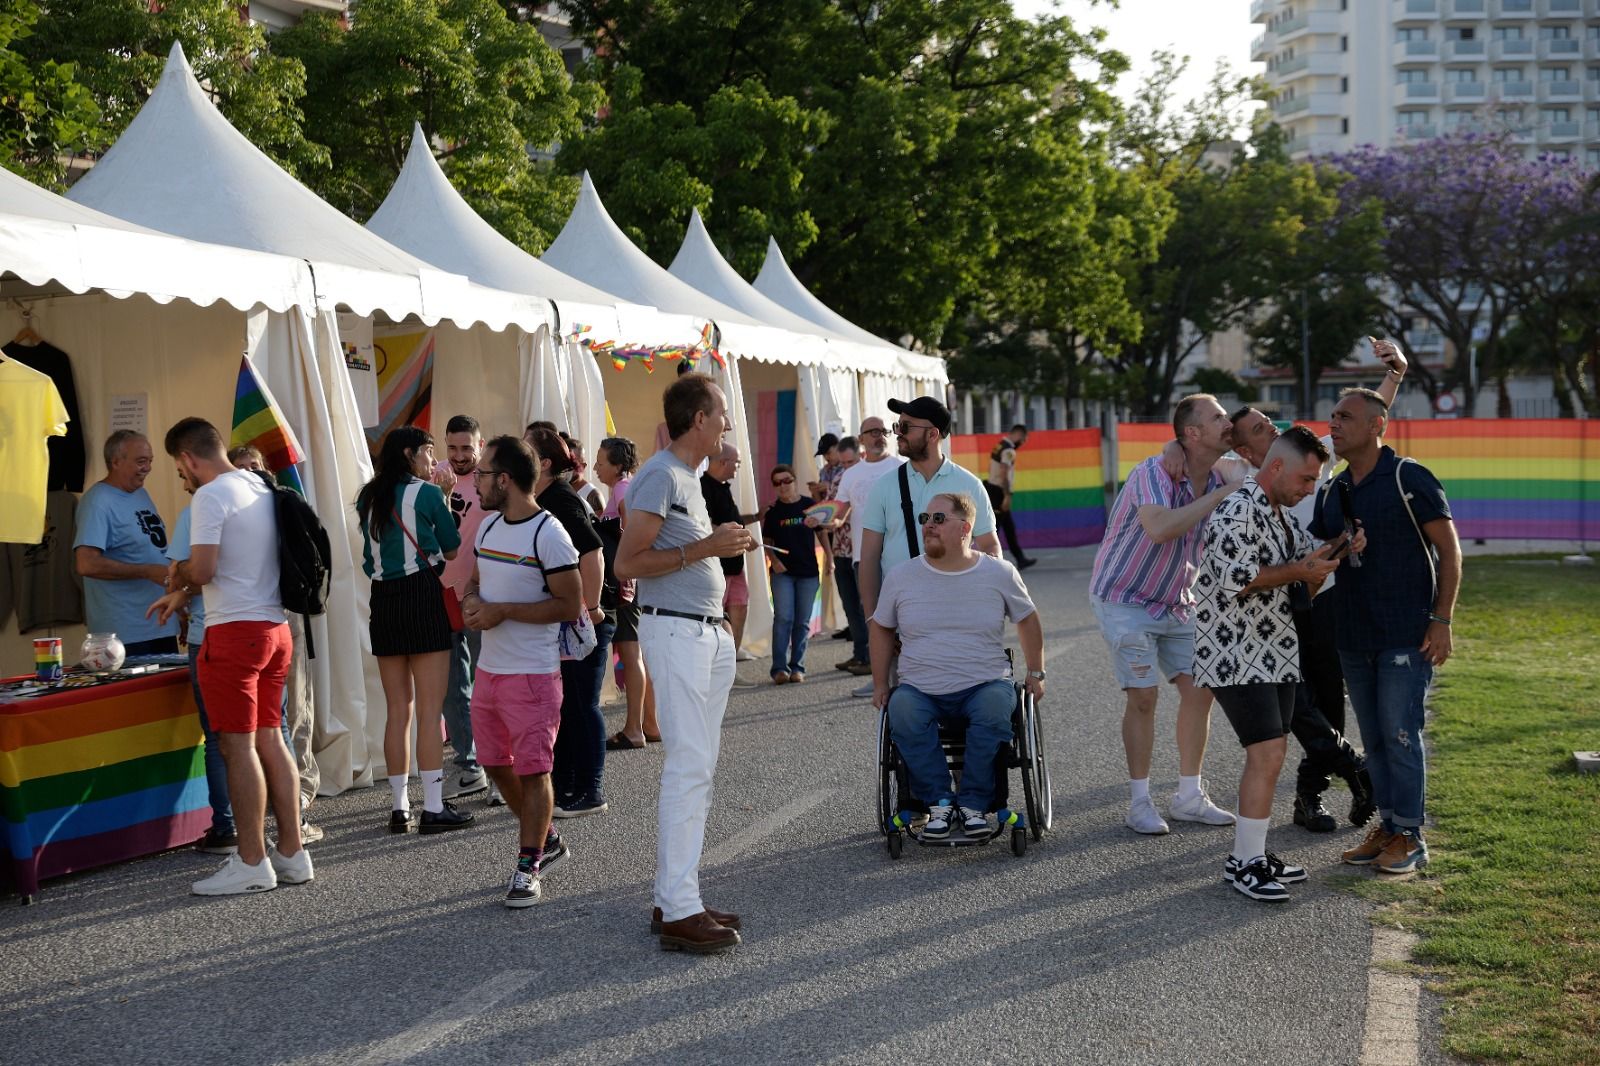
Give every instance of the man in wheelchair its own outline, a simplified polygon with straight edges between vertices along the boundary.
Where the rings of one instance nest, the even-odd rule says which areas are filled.
[[[995,760],[1012,735],[1011,720],[1017,699],[1004,641],[1007,618],[1015,624],[1027,667],[1026,687],[1037,702],[1043,696],[1043,634],[1037,611],[1016,568],[1009,562],[972,550],[971,537],[976,508],[971,496],[957,493],[932,496],[925,512],[914,517],[922,529],[923,553],[886,574],[870,624],[875,707],[887,707],[891,734],[908,768],[912,793],[930,806],[923,839],[948,838],[957,806],[965,836],[987,838],[992,832],[987,815],[992,808],[996,781]],[[966,724],[965,755],[959,790],[955,790],[939,737],[939,722]],[[890,677],[898,639],[898,685],[891,690]]]

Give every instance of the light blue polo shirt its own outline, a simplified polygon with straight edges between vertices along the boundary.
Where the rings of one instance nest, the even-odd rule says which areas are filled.
[[[913,516],[926,510],[928,501],[938,495],[956,492],[972,497],[976,510],[972,535],[973,540],[995,531],[995,516],[983,484],[977,476],[946,457],[932,478],[925,480],[912,464],[906,463]],[[910,560],[905,532],[898,471],[891,471],[875,481],[862,517],[863,528],[881,533],[884,539],[881,557],[881,574],[886,575],[895,567]],[[916,530],[919,551],[922,544],[921,527]]]

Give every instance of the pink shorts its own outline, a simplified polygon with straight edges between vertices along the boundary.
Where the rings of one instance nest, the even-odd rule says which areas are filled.
[[[476,673],[471,704],[471,721],[479,762],[486,766],[511,766],[519,776],[550,773],[553,763],[553,749],[560,724],[563,689],[560,673],[542,674],[496,674],[479,669]]]
[[[725,609],[732,606],[744,606],[750,603],[750,594],[746,574],[742,573],[726,576],[725,581],[725,595],[723,603]]]

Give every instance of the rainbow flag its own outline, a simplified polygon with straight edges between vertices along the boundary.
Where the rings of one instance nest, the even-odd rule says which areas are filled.
[[[1034,431],[1016,455],[1016,478],[1012,498],[1012,513],[1023,547],[1062,547],[1096,543],[1103,537],[1106,515],[1101,470],[1101,435],[1098,429]],[[960,435],[952,440],[952,458],[983,480],[989,473],[989,455],[1001,434]]]
[[[242,360],[236,389],[230,445],[234,447],[250,444],[260,451],[269,470],[273,472],[280,484],[304,494],[304,489],[297,468],[304,459],[304,455],[287,420],[246,356]]]

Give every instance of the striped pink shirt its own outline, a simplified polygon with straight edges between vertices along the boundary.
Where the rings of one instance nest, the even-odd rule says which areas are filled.
[[[1175,509],[1193,502],[1198,497],[1187,477],[1175,483],[1164,470],[1159,455],[1136,465],[1115,500],[1095,559],[1091,579],[1091,596],[1112,604],[1143,604],[1153,618],[1160,619],[1169,611],[1181,621],[1188,622],[1195,599],[1192,591],[1202,556],[1204,520],[1179,537],[1159,545],[1146,534],[1138,518],[1138,508],[1152,504]],[[1214,468],[1209,474],[1202,495],[1224,485],[1222,477]]]

